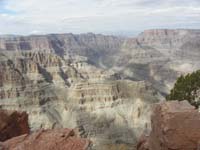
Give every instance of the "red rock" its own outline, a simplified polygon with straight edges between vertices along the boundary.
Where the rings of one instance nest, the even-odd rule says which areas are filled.
[[[29,133],[28,116],[25,112],[21,112],[11,111],[0,110],[0,141],[4,141],[10,138],[24,134]]]
[[[69,129],[56,129],[54,130],[41,130],[37,132],[33,133],[29,135],[28,134],[13,138],[4,142],[0,144],[0,148],[1,146],[3,150],[5,149],[6,150],[85,150],[89,147],[90,143],[89,140],[83,139],[76,137],[76,136],[73,130]]]
[[[147,150],[143,148],[145,144],[148,145],[148,149],[151,150],[198,150],[200,147],[200,114],[198,110],[197,110],[186,101],[179,102],[177,101],[173,101],[171,102],[164,102],[159,104],[155,106],[155,109],[152,116],[152,130],[148,139],[148,140],[144,141],[138,148],[138,150]],[[141,140],[138,144],[142,142]]]
[[[145,135],[142,135],[137,144],[137,150],[149,150],[148,139],[149,137]]]

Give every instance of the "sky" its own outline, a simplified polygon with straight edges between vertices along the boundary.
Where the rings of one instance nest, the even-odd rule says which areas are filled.
[[[193,28],[197,29],[200,28],[200,0],[0,0],[0,34],[19,34],[23,35],[34,34],[59,33],[81,33],[92,32],[97,33],[127,35],[136,34],[146,29],[161,28]]]

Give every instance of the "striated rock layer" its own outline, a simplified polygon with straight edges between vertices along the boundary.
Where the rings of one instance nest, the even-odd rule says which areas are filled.
[[[2,143],[0,143],[0,146],[2,150],[88,150],[90,146],[90,141],[85,139],[77,138],[73,130],[67,129],[60,129],[58,130],[41,130],[35,133],[29,134],[31,135],[24,135],[13,138]]]
[[[200,139],[200,126],[199,128],[200,120],[200,114],[198,110],[197,110],[186,101],[181,102],[175,101],[171,102],[167,102],[159,104],[156,105],[153,113],[152,120],[152,130],[148,138],[143,136],[138,144],[138,150],[167,150],[171,149],[176,150],[195,150],[199,149]]]
[[[51,53],[37,52],[7,52],[0,55],[0,71],[2,77],[0,81],[0,97],[1,95],[0,105],[2,109],[26,111],[29,115],[29,121],[31,132],[39,129],[70,128],[75,128],[80,136],[88,138],[92,140],[94,149],[109,149],[116,146],[125,146],[130,150],[135,144],[136,140],[144,130],[150,130],[150,117],[152,104],[158,101],[159,95],[150,84],[144,81],[134,81],[122,79],[119,75],[112,71],[100,68],[98,68],[89,62],[85,57],[79,56],[68,58],[63,58]]]
[[[0,110],[0,141],[4,141],[13,137],[18,136],[20,135],[29,133],[28,116],[25,112],[19,113],[21,112],[12,111]]]
[[[123,78],[135,80],[145,80],[152,83],[155,88],[164,95],[167,94],[172,87],[177,77],[183,74],[192,72],[200,68],[199,62],[200,50],[200,30],[174,29],[176,30],[168,29],[152,29],[150,30],[146,30],[136,37],[132,38],[124,38],[90,33],[77,35],[73,34],[55,34],[43,35],[21,36],[14,36],[0,37],[0,51],[12,52],[15,51],[21,51],[25,52],[30,51],[48,53],[53,53],[62,57],[63,58],[71,58],[79,56],[84,57],[91,63],[99,68],[111,70],[121,75]],[[81,67],[80,64],[74,64],[74,66]],[[41,56],[40,58],[36,61],[41,62]]]

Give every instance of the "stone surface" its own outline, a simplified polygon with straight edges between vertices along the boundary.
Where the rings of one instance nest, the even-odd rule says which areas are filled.
[[[186,101],[181,102],[175,101],[171,101],[173,102],[167,102],[159,104],[156,105],[153,113],[152,120],[152,130],[148,138],[144,139],[141,139],[139,143],[138,144],[138,150],[167,150],[171,149],[176,150],[196,150],[199,148],[200,136],[200,126],[199,128],[200,120],[200,114],[198,110],[197,110]]]
[[[0,141],[4,141],[13,137],[19,136],[20,135],[29,133],[28,116],[25,112],[21,112],[12,111],[0,110]]]
[[[144,134],[138,139],[138,142],[136,148],[138,150],[149,150],[149,143],[148,142],[149,136]]]
[[[58,129],[56,130],[41,130],[35,133],[29,134],[31,135],[24,135],[13,138],[2,143],[0,143],[1,148],[4,150],[50,150],[85,150],[89,149],[90,145],[91,144],[89,140],[78,138],[75,134],[73,130],[69,129]]]

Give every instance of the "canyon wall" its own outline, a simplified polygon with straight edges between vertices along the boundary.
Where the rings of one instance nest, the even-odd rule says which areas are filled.
[[[157,102],[160,96],[148,82],[142,81],[134,81],[121,79],[121,76],[112,71],[98,68],[88,62],[86,58],[79,56],[66,59],[52,53],[36,52],[32,52],[13,52],[1,53],[0,67],[1,77],[0,83],[1,87],[0,93],[1,96],[0,105],[2,109],[26,111],[29,115],[29,122],[31,131],[35,131],[39,129],[72,128],[82,137],[90,139],[93,143],[93,149],[110,149],[110,147],[123,145],[129,149],[132,149],[135,145],[136,139],[142,134],[144,130],[150,130],[150,117],[151,107],[153,103]]]
[[[46,35],[16,36],[0,37],[0,108],[2,109],[26,111],[29,115],[29,121],[31,132],[40,129],[69,128],[75,129],[80,136],[93,140],[93,149],[116,149],[116,147],[122,147],[126,149],[133,149],[138,138],[145,131],[149,131],[151,127],[150,122],[151,108],[153,104],[164,98],[180,74],[185,74],[200,68],[199,57],[199,48],[200,34],[199,30],[148,30],[134,38],[124,38],[111,36],[97,35],[91,33],[78,35],[70,34],[54,34]]]
[[[174,29],[176,30],[168,29],[154,29],[150,30],[147,30],[143,32],[135,38],[126,38],[111,36],[106,36],[98,34],[94,34],[90,33],[77,35],[73,34],[55,34],[43,35],[21,36],[9,36],[0,38],[0,51],[36,51],[54,53],[64,58],[69,58],[79,56],[83,56],[88,59],[88,61],[98,67],[112,70],[118,73],[124,78],[135,80],[145,80],[152,83],[155,88],[165,95],[167,94],[172,87],[176,79],[179,75],[194,71],[200,68],[199,63],[200,31],[198,30]]]

